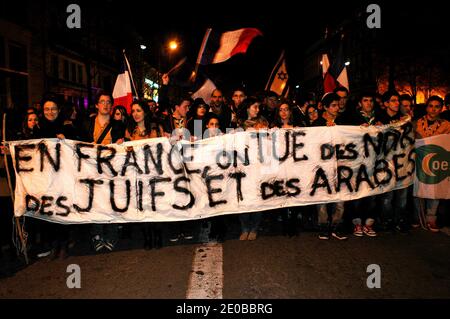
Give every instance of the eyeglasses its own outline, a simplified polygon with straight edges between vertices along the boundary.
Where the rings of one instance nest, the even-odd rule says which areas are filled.
[[[314,111],[309,111],[308,114],[314,114],[319,112],[316,110],[312,110]]]
[[[43,108],[44,112],[57,112],[58,110],[58,108],[44,108],[44,110]]]
[[[101,100],[97,103],[104,105],[110,105],[113,103],[109,100]]]

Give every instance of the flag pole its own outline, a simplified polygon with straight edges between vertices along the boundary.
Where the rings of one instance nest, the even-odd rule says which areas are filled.
[[[174,66],[165,74],[169,75],[174,71],[177,69],[186,62],[187,58],[188,57],[185,57],[183,58]]]
[[[6,150],[7,145],[6,140],[6,113],[4,113],[3,116],[3,138],[2,143],[5,148],[3,154],[4,152],[4,163],[7,175],[8,184],[10,191],[10,196],[13,203],[13,208],[14,206],[14,191],[12,187],[11,177],[10,174],[9,167],[7,159]],[[24,255],[26,264],[28,265],[29,263],[27,251],[27,243],[21,226],[19,217],[14,216],[14,218],[17,229],[21,243],[21,251]]]
[[[276,72],[280,64],[284,57],[285,52],[283,50],[276,64],[275,65],[274,69],[272,71],[265,88],[266,91],[269,90],[270,87],[271,81],[274,75],[274,72]]]
[[[198,68],[201,62],[202,57],[209,37],[212,30],[212,28],[207,28],[206,32],[202,41],[201,47],[199,52],[198,55],[195,68],[191,77],[191,81],[194,82],[196,78],[198,72]]]
[[[123,53],[126,63],[130,76],[131,82],[135,92],[136,97],[139,99],[139,95],[137,91],[135,83],[133,77],[130,65],[125,52],[125,49],[123,49]]]

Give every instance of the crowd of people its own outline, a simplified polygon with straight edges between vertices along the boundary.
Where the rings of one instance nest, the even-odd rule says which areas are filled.
[[[307,97],[299,98],[294,102],[267,91],[250,97],[243,88],[236,88],[228,100],[219,88],[211,92],[209,105],[201,98],[193,99],[188,95],[169,100],[171,87],[169,77],[164,75],[158,103],[151,100],[135,100],[131,106],[131,115],[124,106],[114,106],[114,100],[110,92],[101,92],[96,96],[93,112],[68,104],[63,105],[51,94],[45,95],[40,104],[40,110],[28,108],[20,128],[9,134],[8,140],[44,138],[72,139],[100,144],[121,143],[128,141],[165,137],[173,139],[188,138],[192,141],[229,133],[234,129],[253,130],[272,128],[292,129],[298,127],[343,125],[366,126],[390,124],[409,117],[414,125],[416,137],[420,138],[450,133],[450,94],[444,100],[438,96],[430,96],[424,105],[416,105],[411,96],[389,91],[381,95],[374,92],[363,93],[358,96],[349,96],[349,91],[343,87],[336,88],[333,92],[325,94],[319,101]],[[425,227],[432,232],[439,231],[436,217],[439,205],[448,205],[447,202],[429,199],[413,198],[411,188],[406,188],[348,202],[340,202],[313,206],[284,208],[269,214],[282,223],[283,232],[290,237],[298,233],[299,221],[306,216],[321,240],[331,239],[346,240],[351,233],[357,237],[376,237],[379,230],[397,231],[405,233],[419,226],[421,213],[426,217]],[[218,216],[202,221],[191,221],[160,223],[140,223],[144,240],[143,246],[147,249],[162,247],[165,241],[164,234],[168,232],[168,241],[193,240],[198,223],[209,223],[211,240],[222,242],[227,238],[227,226],[232,216]],[[29,223],[29,244],[38,246],[37,257],[49,256],[65,258],[69,250],[72,234],[70,226],[34,220]],[[128,224],[92,224],[89,228],[93,251],[114,250],[121,232]],[[240,240],[256,240],[265,213],[254,212],[238,214],[241,227]],[[8,210],[12,211],[9,193],[5,191],[2,198]],[[10,227],[10,221],[2,218],[2,227]],[[182,129],[188,133],[175,136]],[[352,231],[345,225],[346,220]]]

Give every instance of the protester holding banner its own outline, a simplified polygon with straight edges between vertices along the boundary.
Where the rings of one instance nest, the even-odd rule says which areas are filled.
[[[40,137],[39,119],[37,114],[35,113],[27,113],[23,122],[21,131],[17,133],[17,139],[23,140],[30,139],[35,139]]]
[[[248,120],[256,119],[260,113],[260,109],[259,109],[261,102],[255,97],[250,97],[245,99],[243,103],[240,105],[239,110],[237,114],[238,118],[238,127],[242,128],[245,130],[246,128],[244,124]]]
[[[266,92],[264,97],[263,102],[261,105],[261,109],[260,114],[269,121],[269,122],[272,126],[278,114],[278,107],[280,103],[278,94],[272,91],[268,91],[270,92]],[[292,115],[292,110],[291,113]]]
[[[162,133],[156,123],[152,122],[152,118],[151,113],[149,107],[145,102],[141,101],[134,101],[131,106],[131,118],[128,123],[127,128],[125,132],[125,139],[133,141],[136,140],[152,138],[161,137]]]
[[[382,210],[382,214],[381,218],[383,225],[386,230],[398,231],[402,233],[408,233],[409,229],[408,225],[406,208],[407,202],[408,188],[403,188],[382,194],[380,198]],[[383,94],[382,98],[385,109],[380,115],[378,121],[383,125],[395,123],[403,119],[407,118],[407,116],[403,116],[400,111],[399,94],[395,91],[388,91]]]
[[[337,124],[342,124],[342,120],[339,116],[339,112],[340,108],[339,102],[342,99],[335,93],[328,93],[321,99],[321,104],[324,109],[322,114],[316,121],[312,122],[311,126],[333,126]]]
[[[258,130],[259,129],[268,128],[269,123],[263,117],[258,117],[259,111],[260,101],[253,97],[249,97],[244,100],[240,108],[239,121],[241,129],[242,128],[245,130],[254,129]],[[258,212],[248,213],[240,214],[239,218],[241,225],[241,234],[238,240],[249,240],[251,241],[257,239],[258,230],[260,223],[262,219],[262,213]]]
[[[129,117],[126,108],[122,105],[116,105],[113,109],[112,113],[113,115],[113,119],[116,121],[122,122],[121,128],[121,132],[119,134],[124,136],[125,135],[125,131],[128,126],[129,121]]]
[[[57,138],[64,139],[66,136],[63,134],[64,130],[62,116],[60,116],[60,109],[58,103],[57,105],[56,97],[48,95],[42,101],[43,109],[43,116],[40,122],[40,138]],[[43,230],[41,234],[47,233],[52,246],[51,255],[51,259],[55,259],[59,256],[62,259],[66,259],[68,252],[69,226],[55,223],[45,223],[43,226]],[[41,256],[46,256],[46,251],[41,252]],[[71,136],[67,136],[69,138],[74,138]],[[45,246],[45,239],[44,244]]]
[[[307,117],[308,122],[308,126],[311,126],[314,121],[316,121],[319,117],[319,111],[315,105],[309,105],[306,110]]]
[[[332,237],[341,240],[346,240],[348,237],[343,234],[343,224],[344,204],[343,200],[338,202],[329,204],[321,204],[317,205],[318,218],[319,228],[320,228],[319,239],[326,240],[330,239]],[[312,123],[312,126],[334,126],[340,122],[339,115],[341,97],[335,93],[328,93],[323,97],[321,102],[324,109],[322,116]]]
[[[411,96],[407,94],[402,94],[399,99],[400,105],[400,112],[404,115],[410,116],[412,120],[413,118],[414,120],[414,112],[413,105],[413,101]]]
[[[227,105],[224,100],[222,91],[218,89],[214,89],[211,93],[210,108],[209,112],[217,115],[219,119],[220,126],[220,130],[225,134],[229,128],[236,127],[236,119],[232,122],[233,115],[231,109]]]
[[[157,137],[161,137],[161,133],[159,131],[159,126],[152,122],[152,115],[149,107],[144,101],[134,101],[131,106],[131,118],[127,129],[125,133],[125,139],[132,141]],[[146,222],[141,224],[144,236],[144,248],[148,250],[154,248],[162,248],[162,235],[161,226],[157,223]]]
[[[440,114],[442,110],[444,102],[439,96],[431,96],[426,103],[426,115],[419,119],[415,124],[416,139],[421,139],[444,134],[450,134],[450,122],[440,118]],[[418,225],[418,221],[422,221],[431,232],[438,232],[439,228],[436,222],[436,215],[439,204],[439,199],[416,197],[414,199],[414,210],[415,214],[414,219],[414,223]],[[431,153],[423,159],[428,158],[427,162],[423,163],[428,170],[429,170],[428,164],[435,153]],[[435,175],[434,173],[430,171],[430,175]],[[425,215],[425,219],[421,217]]]
[[[283,99],[280,103],[276,109],[277,111],[274,116],[274,120],[272,124],[272,127],[284,128],[293,128],[300,125],[295,125],[294,120],[291,104],[286,100]]]
[[[89,120],[85,122],[84,134],[86,141],[104,145],[114,143],[118,140],[124,138],[123,133],[123,124],[121,121],[117,121],[111,118],[111,111],[114,99],[110,93],[101,91],[96,95],[96,103],[97,115],[89,118]],[[91,232],[93,247],[96,252],[100,252],[102,249],[113,250],[118,240],[118,226],[114,224],[104,225],[106,224],[93,224],[91,228]]]
[[[191,135],[191,141],[202,139],[202,135],[204,134],[206,127],[206,116],[209,112],[209,107],[202,98],[196,98],[189,111],[188,116],[188,120],[187,127]]]
[[[375,216],[376,196],[370,196],[352,201],[351,203],[353,207],[352,216],[352,222],[354,226],[353,234],[358,237],[362,237],[364,235],[371,237],[376,237],[377,235],[373,227],[375,220]],[[362,126],[366,127],[380,124],[377,120],[377,114],[374,107],[374,99],[372,93],[367,92],[361,94],[358,104],[358,108],[348,115],[343,124],[349,125]]]
[[[162,124],[162,129],[166,137],[171,138],[175,141],[186,138],[188,134],[187,125],[187,114],[192,103],[191,97],[185,95],[176,99],[172,108],[172,112],[165,118]]]
[[[60,108],[56,101],[56,97],[48,95],[44,98],[42,102],[43,108],[43,115],[39,124],[41,137],[46,138],[58,138],[63,139],[65,138],[64,133],[63,121],[62,116],[59,116],[60,112]]]
[[[275,127],[286,129],[291,129],[299,125],[294,125],[294,119],[291,105],[288,100],[284,99],[283,98],[276,109],[275,118],[272,125]],[[298,212],[299,208],[296,207],[292,208],[286,208],[282,209],[281,215],[283,227],[283,233],[286,235],[291,237],[297,235],[297,222]]]
[[[229,106],[230,112],[231,110],[231,123],[232,121],[234,127],[238,126],[239,124],[239,114],[242,110],[242,104],[247,98],[247,94],[246,94],[244,89],[242,88],[238,88],[233,91],[231,98],[231,103]]]
[[[222,216],[218,216],[210,218],[211,225],[209,235],[209,239],[212,241],[216,241],[220,243],[225,241],[225,239],[227,228],[226,220],[228,216]],[[219,118],[215,113],[209,112],[207,115],[205,120],[206,124],[206,130],[204,134],[204,138],[210,138],[222,135],[223,134],[220,129],[220,122]]]
[[[190,140],[190,134],[187,128],[187,115],[193,100],[187,95],[183,95],[175,100],[172,108],[172,113],[165,118],[162,125],[164,136],[170,139],[172,143],[182,140]],[[187,240],[191,240],[194,238],[193,233],[194,233],[193,229],[196,224],[194,221],[188,221],[184,222],[175,222],[169,223],[169,241],[176,242],[183,239]]]
[[[416,134],[416,138],[421,139],[427,137],[443,134],[447,134],[450,133],[450,122],[444,119],[440,119],[440,113],[443,107],[443,101],[440,97],[436,96],[431,96],[426,103],[426,110],[427,114],[416,122],[415,129]]]

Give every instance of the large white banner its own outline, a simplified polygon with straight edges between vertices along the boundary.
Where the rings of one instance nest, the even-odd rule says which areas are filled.
[[[27,215],[63,223],[100,223],[142,221],[171,221],[203,218],[218,215],[268,210],[283,207],[351,200],[409,186],[412,182],[415,168],[413,131],[410,122],[403,122],[392,126],[368,127],[338,126],[239,132],[198,141],[194,143],[180,142],[173,145],[165,138],[151,139],[104,146],[69,140],[46,139],[11,142],[11,150],[16,173],[15,216]]]
[[[421,198],[438,199],[450,199],[450,170],[449,166],[450,158],[450,134],[444,134],[416,140],[417,163],[416,172],[416,178],[414,184],[414,195]]]

